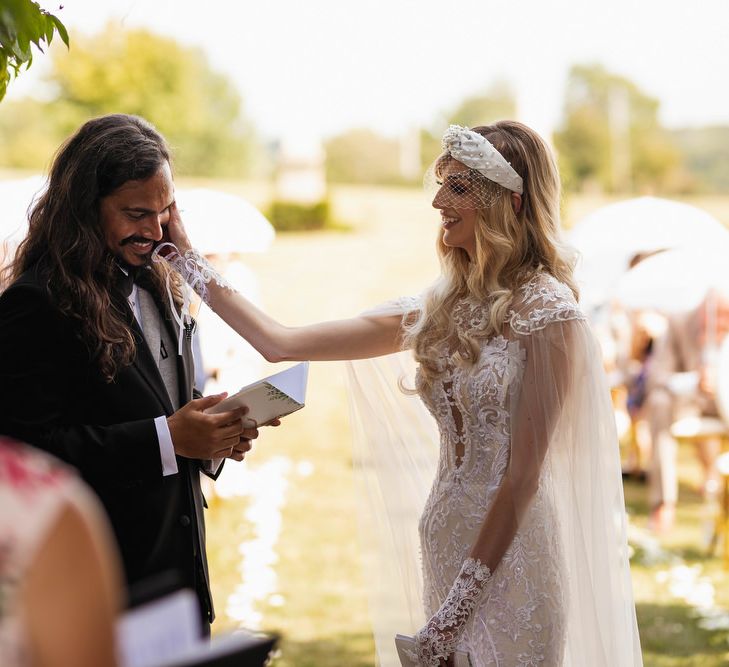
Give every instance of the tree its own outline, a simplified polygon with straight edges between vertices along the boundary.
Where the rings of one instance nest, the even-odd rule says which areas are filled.
[[[553,138],[559,154],[560,166],[567,189],[580,190],[592,185],[609,192],[637,190],[662,190],[669,189],[679,166],[679,155],[669,135],[658,122],[658,101],[645,94],[632,82],[625,78],[609,73],[601,65],[589,66],[579,65],[572,68],[569,75],[566,94],[564,122]]]
[[[52,58],[53,68],[50,78],[57,97],[50,103],[23,101],[25,108],[21,115],[20,104],[0,120],[0,141],[7,146],[3,159],[11,166],[43,166],[58,143],[89,118],[115,112],[140,115],[153,123],[168,140],[174,151],[176,171],[181,174],[213,176],[242,176],[246,171],[252,154],[253,132],[243,117],[240,97],[229,80],[211,68],[203,52],[195,48],[184,47],[173,40],[142,29],[126,31],[111,23],[101,33],[88,37],[75,36],[73,54],[53,53]],[[23,115],[35,116],[34,105],[41,109],[48,130],[35,139],[35,155],[20,147],[14,137],[23,133]],[[38,165],[41,154],[45,156]]]
[[[336,182],[395,184],[404,182],[400,167],[400,145],[398,140],[384,137],[368,129],[352,129],[329,139],[325,143],[327,181]]]
[[[44,10],[36,3],[29,0],[3,0],[0,10],[0,102],[4,97],[12,75],[18,76],[23,65],[28,69],[32,63],[32,43],[43,53],[42,44],[50,45],[56,32],[68,48],[69,40],[65,26],[56,16]]]
[[[477,95],[466,98],[453,110],[448,115],[448,123],[471,127],[487,125],[498,120],[515,118],[516,106],[515,95],[508,83],[504,82],[497,82],[482,94]]]
[[[441,152],[440,138],[447,125],[456,124],[468,127],[473,127],[487,125],[499,120],[514,118],[516,114],[516,104],[515,95],[508,83],[499,81],[494,84],[483,92],[463,99],[457,106],[443,114],[443,118],[432,132],[424,130],[421,136],[421,152],[423,165],[426,169]]]
[[[673,131],[672,135],[682,155],[693,189],[705,192],[722,193],[729,192],[729,126],[709,126],[698,128],[688,128]]]
[[[470,127],[488,124],[496,120],[513,117],[515,113],[515,98],[507,84],[499,82],[481,94],[466,98],[454,108],[443,114],[432,131],[422,128],[416,137],[387,138],[368,129],[353,129],[331,138],[325,143],[327,179],[331,181],[359,183],[398,184],[412,183],[420,180],[421,172],[415,178],[410,169],[404,168],[404,163],[417,165],[418,159],[426,169],[441,153],[440,138],[446,125],[453,123]]]

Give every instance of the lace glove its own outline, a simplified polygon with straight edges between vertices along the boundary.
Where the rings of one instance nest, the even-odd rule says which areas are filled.
[[[152,256],[153,261],[166,261],[183,277],[186,282],[209,307],[210,301],[207,286],[213,279],[217,285],[234,292],[234,289],[198,251],[192,248],[188,250],[182,255],[174,244],[166,242],[156,247]],[[163,249],[166,249],[164,253],[159,252]]]
[[[438,610],[415,636],[417,655],[409,656],[425,667],[437,667],[454,652],[463,634],[466,623],[480,600],[486,585],[491,576],[490,570],[478,560],[469,557],[464,562],[446,598]]]

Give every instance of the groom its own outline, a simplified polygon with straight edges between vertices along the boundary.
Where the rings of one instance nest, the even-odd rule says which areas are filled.
[[[115,531],[129,585],[173,572],[179,582],[197,593],[205,631],[214,618],[206,557],[200,472],[215,478],[225,457],[241,460],[258,432],[244,426],[244,409],[210,416],[203,411],[222,400],[222,396],[201,397],[193,388],[192,327],[185,328],[181,347],[170,299],[179,312],[180,284],[165,266],[150,263],[151,252],[164,235],[174,197],[169,150],[163,138],[143,118],[111,114],[88,122],[60,148],[51,169],[47,190],[33,206],[28,233],[10,269],[10,285],[0,296],[0,432],[25,440],[76,466],[103,502]],[[165,287],[170,279],[170,297]]]

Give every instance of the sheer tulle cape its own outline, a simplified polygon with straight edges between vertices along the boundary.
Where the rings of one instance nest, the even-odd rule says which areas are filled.
[[[484,553],[495,571],[500,562],[498,543],[510,542],[514,533],[528,527],[536,497],[553,509],[562,563],[556,564],[563,576],[564,640],[561,667],[626,667],[642,665],[629,566],[624,503],[615,422],[599,350],[587,322],[579,315],[555,318],[547,312],[525,308],[505,327],[506,337],[519,342],[526,354],[521,375],[510,384],[511,456],[497,486],[507,491],[492,509],[501,513]],[[352,419],[355,444],[355,464],[363,496],[361,520],[368,588],[379,664],[389,667],[399,665],[393,639],[396,633],[413,634],[424,623],[418,520],[433,481],[439,455],[437,425],[416,397],[404,395],[397,383],[414,387],[412,355],[405,352],[378,359],[348,362]],[[413,309],[413,301],[390,304],[368,314],[386,315]]]

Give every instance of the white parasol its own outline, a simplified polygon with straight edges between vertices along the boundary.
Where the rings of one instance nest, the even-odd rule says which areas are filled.
[[[614,203],[599,209],[582,219],[568,234],[569,242],[582,254],[577,270],[577,278],[583,292],[583,301],[588,307],[602,304],[612,295],[618,278],[627,270],[631,258],[638,253],[677,248],[704,248],[729,247],[729,233],[718,220],[702,209],[680,202],[652,197],[642,197]]]
[[[697,248],[693,247],[670,250],[656,254],[645,259],[621,276],[617,282],[613,296],[626,308],[644,310],[656,310],[667,314],[687,312],[699,306],[711,288],[729,295],[729,248],[721,247]]]
[[[267,250],[274,238],[275,232],[273,227],[260,211],[242,197],[213,189],[201,188],[190,189],[178,188],[176,192],[176,199],[186,228],[195,247],[203,254],[218,254],[260,252]]]
[[[26,236],[28,225],[28,210],[32,204],[42,192],[45,186],[45,178],[40,175],[34,175],[26,178],[16,179],[9,179],[0,181],[0,244],[6,243],[13,248]]]

